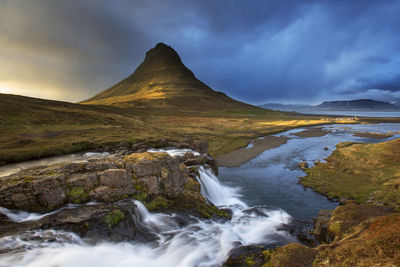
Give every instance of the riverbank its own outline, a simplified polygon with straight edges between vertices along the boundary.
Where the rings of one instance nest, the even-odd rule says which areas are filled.
[[[267,150],[271,149],[276,148],[286,143],[292,137],[284,136],[267,136],[267,137],[255,139],[246,147],[241,148],[237,150],[232,151],[217,157],[218,162],[220,167],[237,167],[247,162],[256,157]],[[320,137],[326,135],[330,131],[317,127],[306,127],[301,131],[292,134],[300,138]]]
[[[355,200],[360,203],[365,202],[387,205],[399,210],[400,206],[400,196],[398,189],[400,182],[400,168],[398,163],[400,162],[400,139],[395,139],[390,141],[374,144],[359,144],[351,142],[346,142],[338,144],[336,150],[328,157],[324,163],[318,162],[311,168],[303,168],[307,175],[300,180],[302,184],[315,190],[331,198]]]
[[[398,245],[400,241],[400,230],[398,226],[400,222],[399,203],[400,205],[399,181],[400,139],[393,140],[375,144],[347,142],[338,144],[336,150],[323,163],[317,162],[310,168],[301,165],[308,176],[301,178],[302,184],[332,198],[340,199],[340,205],[333,211],[326,210],[321,212],[315,223],[314,235],[324,244],[314,247],[308,247],[297,243],[293,243],[270,250],[265,250],[254,247],[248,248],[247,252],[237,255],[232,255],[225,264],[225,266],[301,266],[396,266],[400,264],[400,251]],[[374,139],[374,135],[367,137]]]

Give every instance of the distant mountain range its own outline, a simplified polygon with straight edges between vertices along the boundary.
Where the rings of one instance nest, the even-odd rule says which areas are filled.
[[[286,111],[293,111],[305,109],[311,109],[315,107],[311,105],[292,104],[288,104],[272,103],[266,103],[258,106],[264,108],[268,109]]]
[[[392,104],[388,102],[374,100],[372,99],[357,99],[359,100],[336,101],[326,101],[320,104],[315,106],[311,105],[296,105],[290,104],[268,103],[259,106],[264,108],[285,111],[292,111],[303,112],[320,110],[323,111],[400,111],[400,104]]]
[[[317,109],[336,110],[391,110],[400,109],[400,107],[396,105],[386,102],[369,99],[357,99],[359,100],[341,101],[328,101],[324,102],[321,104],[316,106]]]

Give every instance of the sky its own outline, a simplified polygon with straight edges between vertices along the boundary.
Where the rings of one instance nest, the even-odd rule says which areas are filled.
[[[233,98],[253,104],[273,102],[318,104],[323,101],[368,98],[393,102],[400,100],[400,0],[274,0],[201,0],[31,0],[0,0],[0,93],[8,93],[75,102],[83,100],[113,85],[131,74],[144,58],[145,52],[160,42],[170,45],[179,53],[185,65],[193,71],[197,77],[215,90],[224,92]]]

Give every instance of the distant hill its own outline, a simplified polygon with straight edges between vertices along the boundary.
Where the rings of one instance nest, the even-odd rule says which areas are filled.
[[[360,100],[337,101],[326,101],[320,104],[315,106],[311,105],[291,104],[267,103],[258,106],[260,107],[274,110],[287,111],[293,111],[303,113],[317,114],[319,110],[320,111],[400,111],[400,105],[386,102],[369,99],[358,99]]]
[[[123,107],[165,108],[176,109],[207,110],[230,109],[260,109],[254,106],[237,101],[229,97],[224,93],[215,91],[199,80],[195,76],[182,62],[176,51],[171,47],[163,43],[159,43],[153,48],[147,52],[144,60],[132,75],[113,86],[82,102],[83,104],[109,105]]]
[[[284,111],[294,111],[306,109],[310,109],[314,107],[315,106],[309,105],[293,104],[289,104],[271,103],[264,103],[266,104],[259,105],[259,107],[268,109]]]
[[[390,103],[386,102],[369,99],[357,99],[359,100],[339,101],[326,101],[321,104],[314,107],[321,110],[396,110],[400,109],[400,107]]]
[[[94,126],[99,127],[103,126],[107,127],[111,125],[121,125],[142,123],[137,117],[128,110],[123,109],[116,107],[83,105],[60,101],[49,100],[10,94],[0,94],[0,129],[4,132],[17,129],[24,130],[46,125],[53,126],[56,131],[62,124],[69,130],[79,127],[86,126],[90,127]]]

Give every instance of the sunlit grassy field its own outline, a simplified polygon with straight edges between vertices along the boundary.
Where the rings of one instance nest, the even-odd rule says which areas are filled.
[[[121,142],[135,143],[141,140],[155,140],[163,138],[174,140],[182,140],[191,137],[198,137],[210,142],[210,154],[216,156],[247,145],[251,139],[276,133],[297,127],[313,125],[336,123],[357,123],[358,121],[348,118],[339,118],[323,116],[307,116],[293,113],[274,111],[253,107],[249,109],[219,109],[204,111],[181,110],[167,107],[125,108],[106,106],[76,104],[11,95],[0,95],[0,162],[7,163],[42,157],[92,149]]]

